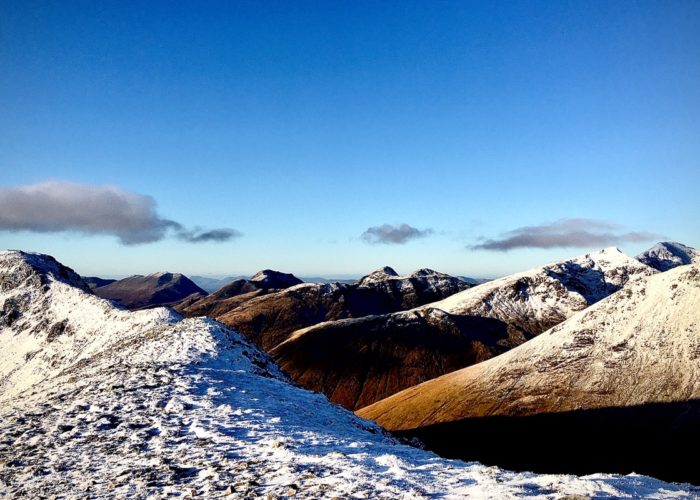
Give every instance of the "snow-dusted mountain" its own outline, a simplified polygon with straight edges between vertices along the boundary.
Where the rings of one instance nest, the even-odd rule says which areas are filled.
[[[335,283],[303,283],[272,293],[256,293],[227,298],[224,294],[228,287],[202,300],[177,309],[187,316],[207,315],[237,329],[251,341],[266,350],[272,349],[285,340],[294,331],[323,321],[387,313],[407,309],[447,297],[470,286],[459,279],[439,272],[424,269],[406,276],[399,276],[391,267],[385,267],[373,272],[353,284]]]
[[[454,315],[473,315],[501,320],[511,325],[515,325],[524,332],[536,335],[557,324],[579,311],[621,289],[629,280],[654,274],[654,270],[623,253],[618,248],[610,247],[605,249],[498,279],[482,284],[475,288],[452,296],[442,301],[433,303],[428,307],[437,308]]]
[[[663,272],[681,265],[687,265],[693,263],[700,263],[700,251],[677,242],[660,242],[635,257],[641,262]]]
[[[690,487],[669,484],[647,477],[598,474],[587,477],[508,472],[498,468],[442,459],[432,454],[397,442],[374,425],[312,393],[289,384],[267,356],[218,323],[202,319],[183,320],[165,308],[134,312],[122,311],[92,294],[77,275],[47,256],[4,251],[0,255],[0,343],[0,497],[129,497],[202,496],[206,498],[285,496],[308,498],[330,497],[385,498],[456,497],[501,498],[531,497],[556,499],[570,494],[598,497],[692,498],[697,492]]]
[[[403,389],[441,375],[493,357],[521,344],[619,289],[629,281],[653,274],[655,270],[613,248],[599,251],[488,282],[452,295],[445,299],[403,312],[322,323],[293,332],[288,340],[269,351],[282,368],[304,387],[325,393],[331,400],[352,409],[357,409],[375,402]]]
[[[505,457],[489,437],[496,433],[510,446],[506,463],[540,465],[547,470],[573,466],[587,472],[603,463],[621,471],[642,471],[700,483],[700,475],[695,462],[686,460],[681,451],[696,449],[700,444],[700,265],[689,265],[629,283],[622,290],[513,350],[483,363],[451,373],[406,390],[359,411],[360,416],[373,419],[387,429],[416,435],[444,453],[492,461]]]

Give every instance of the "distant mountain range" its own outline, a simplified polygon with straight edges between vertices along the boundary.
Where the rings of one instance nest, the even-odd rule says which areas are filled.
[[[156,498],[171,494],[209,498],[324,497],[357,498],[696,498],[700,489],[637,475],[622,476],[600,473],[585,477],[509,472],[496,467],[443,459],[393,438],[372,422],[361,419],[322,396],[293,385],[266,355],[234,331],[206,318],[183,319],[169,308],[128,311],[94,295],[81,277],[49,256],[15,251],[0,254],[0,498],[84,497],[97,498]],[[697,282],[691,269],[683,269],[668,280],[650,281],[645,298],[631,291],[638,301],[626,305],[626,289],[614,295],[620,303],[602,302],[583,329],[609,318],[625,327],[610,337],[601,323],[601,359],[619,361],[613,353],[630,353],[650,341],[661,350],[658,368],[644,350],[631,366],[640,372],[615,369],[625,387],[659,388],[664,399],[696,396],[696,373],[694,340],[698,334],[697,308],[686,308],[696,297]],[[552,347],[553,358],[577,364],[580,376],[572,382],[572,394],[587,387],[586,380],[598,381],[606,368],[577,361],[596,337],[571,331],[579,347],[544,339],[531,351],[535,361],[544,361],[545,341]],[[636,438],[642,444],[663,433],[686,429],[692,415],[678,413],[680,426],[657,427],[651,435],[628,432],[607,440],[609,448]],[[691,456],[677,452],[698,447],[697,432],[691,432],[679,448],[653,458],[661,465],[686,461],[685,471],[696,466]],[[537,386],[546,377],[530,378],[542,367],[514,354],[512,360],[523,370],[524,382],[540,389],[536,397],[545,402],[548,386]],[[577,426],[546,429],[564,448],[564,456],[578,454]],[[455,442],[491,440],[492,447],[518,452],[499,430],[483,435],[451,435]],[[633,324],[623,317],[625,308],[651,307],[659,296],[659,305],[634,316],[645,334],[635,343]],[[611,396],[603,401],[617,401],[616,395],[640,402],[629,389],[601,385]],[[559,389],[557,374],[574,371],[553,363],[553,398],[568,395]],[[488,378],[497,396],[509,379]],[[668,331],[644,326],[644,318],[655,320]],[[685,319],[675,316],[676,307],[690,316]],[[442,415],[434,400],[425,403]],[[506,377],[515,373],[498,363]],[[698,478],[692,469],[686,479]],[[525,451],[539,452],[537,445]]]
[[[470,287],[463,280],[430,270],[422,270],[407,276],[399,276],[392,268],[386,267],[369,274],[353,284],[334,283],[330,284],[303,283],[272,293],[254,292],[256,295],[236,298],[224,298],[217,303],[206,298],[180,309],[185,315],[197,315],[202,312],[201,305],[216,311],[212,317],[238,330],[257,345],[269,350],[286,340],[293,331],[325,321],[386,313],[410,308],[438,300]]]

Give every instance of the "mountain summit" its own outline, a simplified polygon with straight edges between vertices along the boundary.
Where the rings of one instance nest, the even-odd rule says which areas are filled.
[[[258,272],[250,279],[237,279],[231,282],[205,297],[188,298],[175,306],[177,311],[188,317],[201,316],[207,316],[215,318],[239,306],[248,300],[275,292],[303,283],[300,279],[291,274],[266,269]]]
[[[693,263],[700,263],[700,251],[677,242],[661,242],[635,257],[641,262],[663,272],[681,265],[687,265]]]
[[[145,276],[137,275],[113,282],[103,286],[95,287],[93,290],[96,295],[106,299],[112,300],[129,309],[139,309],[169,305],[173,305],[188,297],[205,297],[207,293],[184,275],[178,273],[160,272]]]

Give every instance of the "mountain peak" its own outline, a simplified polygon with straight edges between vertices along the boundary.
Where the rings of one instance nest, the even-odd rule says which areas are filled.
[[[384,266],[373,271],[367,275],[361,278],[358,282],[359,285],[375,283],[384,281],[388,279],[393,278],[399,277],[399,274],[392,268],[388,266]]]
[[[444,274],[428,268],[423,268],[413,272],[410,277],[422,277],[426,276],[439,275]]]
[[[18,284],[23,280],[29,279],[33,275],[39,280],[35,284],[46,284],[52,280],[58,281],[81,289],[91,294],[90,288],[74,270],[58,262],[54,257],[44,254],[14,250],[0,251],[0,289]]]
[[[636,259],[645,264],[658,270],[663,272],[676,267],[683,265],[700,262],[700,251],[693,248],[677,242],[665,241],[667,242],[659,242],[647,250],[636,256]]]
[[[287,288],[291,286],[303,283],[299,278],[290,273],[285,273],[269,269],[265,269],[258,272],[251,277],[250,281],[255,282],[265,288]]]

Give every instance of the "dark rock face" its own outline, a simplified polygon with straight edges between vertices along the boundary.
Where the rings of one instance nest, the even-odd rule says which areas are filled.
[[[283,291],[252,299],[225,313],[214,318],[236,329],[265,350],[270,350],[287,339],[292,332],[321,322],[347,318],[355,318],[404,310],[433,302],[470,287],[457,278],[431,271],[423,275],[411,275],[407,277],[397,277],[395,272],[386,272],[384,268],[365,277],[355,284],[306,284],[293,287]]]
[[[264,270],[255,274],[250,280],[242,279],[236,280],[207,296],[193,300],[189,298],[173,307],[182,314],[189,317],[206,316],[216,318],[234,309],[250,299],[291,287],[303,282],[291,274],[270,270]]]
[[[204,297],[207,293],[200,288],[185,276],[177,273],[157,273],[145,276],[138,275],[119,280],[104,286],[94,288],[94,293],[103,298],[115,301],[124,307],[134,310],[160,306],[168,306],[176,304],[186,298]]]

